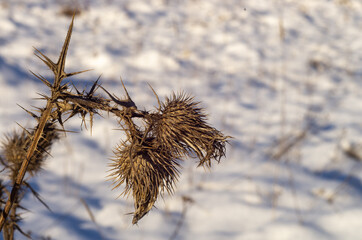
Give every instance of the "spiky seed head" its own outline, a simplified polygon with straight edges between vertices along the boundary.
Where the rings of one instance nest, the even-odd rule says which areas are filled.
[[[225,147],[228,137],[225,137],[221,132],[210,126],[206,122],[206,116],[203,111],[198,102],[195,102],[193,98],[183,93],[177,94],[179,95],[173,94],[171,97],[166,99],[157,113],[153,114],[150,121],[153,127],[153,133],[156,137],[156,141],[160,144],[162,148],[169,149],[176,154],[183,156],[186,155],[191,156],[195,153],[200,160],[199,165],[211,166],[211,160],[214,159],[219,162],[221,157],[225,155]]]
[[[34,131],[29,133],[24,130],[20,133],[15,131],[12,133],[7,135],[3,141],[2,148],[4,159],[2,159],[2,163],[11,169],[10,178],[14,181],[17,175],[22,163],[26,157],[27,151],[31,144],[32,138]],[[47,123],[45,127],[41,138],[39,141],[37,149],[34,153],[32,157],[28,166],[27,171],[32,175],[36,174],[40,170],[53,142],[60,137],[56,131],[53,123]]]
[[[172,193],[173,191],[173,186],[178,176],[178,169],[179,165],[176,159],[168,152],[158,148],[154,138],[147,138],[143,140],[137,137],[126,142],[122,142],[114,151],[115,156],[111,165],[112,167],[112,172],[110,176],[112,176],[116,188],[125,182],[125,188],[122,194],[127,196],[132,192],[135,210],[132,223],[135,224],[146,214],[150,211],[156,201],[158,196],[166,190],[167,192]]]

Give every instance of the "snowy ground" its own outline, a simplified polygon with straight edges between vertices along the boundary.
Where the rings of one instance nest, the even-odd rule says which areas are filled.
[[[347,144],[362,144],[362,2],[358,0],[256,0],[252,1],[234,0],[146,0],[98,1],[79,1],[81,13],[76,19],[68,57],[68,72],[94,68],[72,80],[81,88],[88,86],[101,74],[103,86],[118,95],[122,94],[119,76],[124,79],[129,92],[136,104],[149,110],[158,104],[147,82],[163,97],[182,89],[194,95],[207,109],[211,125],[234,137],[228,148],[227,157],[210,171],[196,168],[194,160],[186,161],[174,196],[158,200],[155,208],[135,226],[131,226],[132,199],[116,198],[122,190],[111,190],[110,182],[105,180],[113,148],[122,136],[114,120],[105,117],[96,119],[92,135],[87,131],[69,135],[54,146],[44,171],[30,181],[54,212],[49,211],[29,194],[23,204],[31,211],[24,215],[23,230],[31,231],[37,236],[50,236],[54,239],[202,239],[214,240],[249,239],[362,239],[362,163],[344,154]],[[0,132],[5,133],[17,128],[15,121],[27,127],[32,127],[32,121],[16,104],[26,107],[33,105],[42,106],[42,102],[33,100],[38,94],[47,90],[27,71],[30,69],[45,76],[51,76],[49,72],[33,54],[33,45],[55,59],[59,52],[71,19],[61,14],[66,1],[2,0],[0,6]],[[68,130],[80,130],[80,119],[74,119],[66,124]],[[182,203],[185,196],[192,199],[192,203]],[[93,222],[86,205],[94,216]]]

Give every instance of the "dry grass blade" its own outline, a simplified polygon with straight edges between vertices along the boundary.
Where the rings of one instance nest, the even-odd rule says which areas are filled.
[[[94,215],[91,210],[89,206],[85,200],[86,199],[80,198],[80,201],[85,208],[92,222],[96,224],[96,221]]]

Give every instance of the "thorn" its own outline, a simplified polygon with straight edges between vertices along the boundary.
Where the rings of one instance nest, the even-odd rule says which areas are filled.
[[[78,95],[80,95],[81,94],[74,84],[73,85],[73,86]]]
[[[53,156],[47,151],[43,148],[39,146],[36,148],[40,148],[40,150],[36,149],[34,150],[37,151],[39,153],[41,153],[41,151],[45,152],[47,155],[53,158]]]
[[[21,234],[29,239],[31,239],[31,237],[29,233],[25,233],[19,226],[16,222],[12,222],[12,223],[14,226]]]
[[[59,123],[62,127],[64,129],[63,121],[62,120],[61,114],[58,113],[58,119],[57,119]]]
[[[62,79],[67,76],[67,75],[64,70],[67,53],[69,46],[70,41],[72,33],[74,21],[74,17],[75,17],[73,14],[72,20],[69,26],[68,30],[62,49],[56,65],[57,69],[56,70],[56,75],[54,85],[54,87],[58,88],[60,85]]]
[[[39,119],[39,117],[30,111],[21,106],[22,105],[16,104],[25,111],[34,118],[37,119]]]
[[[122,77],[120,77],[121,82],[125,92],[129,101],[133,103],[132,99],[130,97],[126,88],[122,79]]]
[[[90,133],[92,137],[93,120],[94,113],[93,112],[89,112],[90,118]]]
[[[74,110],[76,109],[73,109],[73,110],[66,119],[65,122],[67,121],[71,118],[77,114],[79,113]]]
[[[25,128],[17,122],[15,122],[18,126],[22,128],[24,132],[28,135],[28,137],[32,138],[32,136],[30,132]]]
[[[158,96],[155,91],[149,83],[147,83],[153,92],[156,97],[158,102],[158,107],[159,105],[158,110],[162,109],[161,108],[161,103]]]
[[[28,187],[33,194],[50,212],[53,212],[49,206],[43,201],[38,193],[25,181],[23,181],[24,185]]]
[[[66,77],[68,77],[79,74],[90,71],[94,70],[92,69],[88,69],[86,70],[80,71],[66,74]]]
[[[43,76],[35,74],[35,73],[30,70],[31,73],[40,80],[46,85],[50,88],[52,87],[51,83],[45,78]]]
[[[69,82],[66,83],[60,86],[60,92],[63,92],[67,90],[69,86]]]
[[[96,87],[98,84],[99,78],[100,80],[101,74],[93,84],[88,94],[86,95],[88,96],[92,96],[95,91],[97,90]]]
[[[47,96],[43,94],[39,93],[36,93],[39,95],[43,97],[44,98],[40,98],[40,99],[44,99],[48,100],[51,99]]]
[[[128,99],[127,101],[123,101],[118,98],[119,97],[113,96],[104,88],[100,85],[98,86],[105,91],[112,100],[113,101],[117,104],[122,106],[125,107],[136,107],[135,103],[131,100],[127,92],[126,90],[127,97],[128,95]]]
[[[37,109],[34,111],[41,113],[42,113],[44,109],[42,108],[31,105],[32,108]]]
[[[86,123],[86,118],[85,120],[86,114],[87,113],[82,112],[81,114],[80,112],[82,119],[81,127],[84,123],[84,126],[87,131],[88,129]]]
[[[54,130],[54,131],[68,133],[78,133],[80,132],[68,130],[62,129],[57,129],[59,128],[55,129]]]
[[[37,48],[33,47],[37,53],[33,53],[41,60],[54,72],[55,72],[56,68],[56,64],[50,59],[39,50]],[[41,56],[37,55],[40,54]]]
[[[32,98],[32,100],[48,100],[45,98]]]

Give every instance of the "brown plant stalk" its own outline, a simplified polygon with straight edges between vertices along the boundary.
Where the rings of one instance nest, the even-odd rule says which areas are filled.
[[[65,73],[64,71],[66,56],[71,36],[74,19],[73,17],[60,55],[57,64],[54,64],[49,58],[42,59],[43,61],[47,61],[47,65],[51,67],[55,75],[54,82],[52,86],[53,89],[51,98],[47,102],[47,104],[39,119],[39,123],[34,134],[33,140],[27,152],[26,158],[23,161],[20,169],[17,176],[9,197],[1,214],[0,219],[0,231],[1,231],[5,223],[7,217],[13,205],[16,200],[18,192],[21,186],[29,164],[32,157],[37,148],[38,143],[42,135],[44,128],[50,117],[53,109],[56,103],[57,95],[58,92],[56,91],[61,85],[61,81],[66,77],[70,75]]]

